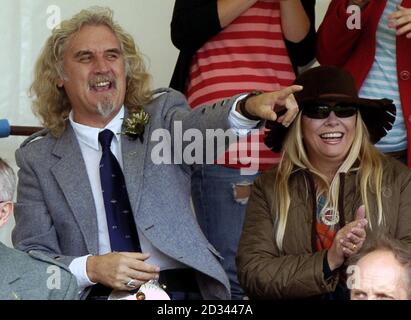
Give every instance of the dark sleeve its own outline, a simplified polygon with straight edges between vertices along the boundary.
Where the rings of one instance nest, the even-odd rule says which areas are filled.
[[[350,58],[358,43],[364,30],[368,30],[368,25],[370,20],[375,13],[375,9],[378,3],[374,2],[370,2],[366,7],[361,10],[361,29],[348,29],[346,24],[349,17],[347,12],[348,0],[333,0],[330,4],[323,20],[318,30],[317,36],[316,53],[316,57],[320,64],[341,66],[345,65]]]
[[[339,268],[338,268],[333,271],[331,271],[328,261],[328,249],[325,253],[323,261],[323,273],[325,281],[327,281],[336,275]]]
[[[310,21],[310,28],[308,33],[305,38],[301,41],[297,43],[292,42],[285,39],[285,41],[289,56],[293,65],[294,71],[296,72],[298,66],[303,66],[307,64],[315,58],[316,39],[315,22],[315,0],[301,0],[303,6],[305,10]]]
[[[176,0],[174,7],[171,25],[171,39],[175,47],[182,51],[194,53],[200,48],[213,36],[219,33],[221,30],[217,7],[217,0]]]

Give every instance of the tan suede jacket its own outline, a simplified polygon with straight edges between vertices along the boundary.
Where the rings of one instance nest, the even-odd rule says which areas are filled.
[[[248,204],[244,226],[237,255],[237,263],[239,280],[247,295],[253,299],[296,299],[313,297],[334,291],[339,280],[338,273],[328,279],[324,279],[323,270],[323,262],[326,251],[316,252],[314,245],[315,235],[313,229],[316,213],[316,205],[313,180],[307,170],[298,170],[291,176],[289,181],[291,198],[289,213],[283,244],[284,252],[280,253],[275,241],[275,233],[274,222],[276,217],[272,210],[274,198],[273,190],[276,168],[256,178]],[[367,229],[367,234],[374,232],[383,232],[406,243],[411,247],[411,170],[401,163],[393,159],[383,157],[384,166],[382,196],[385,225],[379,227],[375,216],[371,218],[373,230]],[[358,171],[352,171],[341,175],[340,200],[339,206],[340,218],[340,225],[353,221],[358,207],[362,204],[361,199],[359,185],[356,180]],[[371,212],[377,212],[376,207],[375,195],[369,193]]]

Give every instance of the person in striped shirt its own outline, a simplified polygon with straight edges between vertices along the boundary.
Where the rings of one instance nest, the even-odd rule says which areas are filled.
[[[325,18],[318,31],[317,58],[321,64],[342,66],[354,76],[360,96],[366,98],[388,98],[394,101],[396,108],[396,118],[393,129],[375,145],[384,153],[390,155],[411,166],[411,150],[408,146],[410,142],[411,130],[411,71],[411,61],[409,57],[411,50],[411,0],[384,0],[380,1],[370,0],[333,0],[330,4]],[[360,22],[359,28],[350,28],[346,21],[355,18]],[[361,16],[355,17],[349,7],[351,5],[357,5]]]
[[[184,93],[193,109],[206,103],[210,104],[234,95],[254,91],[274,91],[288,86],[293,82],[298,66],[305,66],[314,59],[315,44],[314,13],[315,1],[309,0],[176,0],[171,25],[171,35],[173,43],[180,51],[170,86]],[[256,168],[260,171],[269,169],[279,161],[279,155],[272,152],[264,145],[262,131],[259,135],[240,138],[238,142],[231,145],[226,153],[221,155],[217,162],[224,165],[199,165],[194,168],[192,176],[192,196],[196,215],[203,232],[224,258],[222,264],[229,277],[233,299],[242,299],[244,294],[237,279],[235,257],[244,219],[245,209],[251,185],[258,174],[251,171],[244,175],[244,168]],[[251,153],[260,155],[257,157],[247,156]],[[246,124],[248,119],[239,117]]]

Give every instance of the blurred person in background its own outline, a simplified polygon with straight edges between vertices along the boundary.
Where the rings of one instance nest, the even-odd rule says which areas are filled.
[[[277,90],[284,88],[292,84],[299,67],[304,66],[314,59],[315,47],[315,1],[311,0],[250,0],[176,0],[171,25],[171,38],[173,43],[180,51],[170,85],[185,94],[191,107],[196,108],[205,103],[210,104],[237,94],[254,91],[254,93]],[[225,259],[221,262],[229,277],[233,299],[242,299],[244,294],[238,282],[235,263],[235,257],[244,219],[245,209],[253,181],[258,175],[257,171],[267,170],[279,161],[279,155],[272,152],[263,144],[263,133],[255,139],[249,137],[240,139],[239,143],[232,144],[226,153],[219,156],[218,165],[200,165],[195,167],[192,176],[191,193],[197,219],[207,238]],[[255,150],[259,157],[242,156],[239,149]],[[246,175],[241,173],[247,168],[257,168]],[[245,117],[240,120],[245,125],[249,122]]]
[[[411,166],[411,149],[409,145],[411,134],[411,61],[410,57],[411,47],[411,0],[382,0],[378,1],[366,0],[332,0],[325,17],[318,31],[317,38],[317,59],[322,64],[340,66],[350,72],[354,78],[361,97],[373,99],[386,98],[393,100],[396,107],[396,118],[393,128],[376,145],[379,150]],[[347,13],[347,8],[351,5],[357,5],[360,10],[360,16],[352,16],[352,12]],[[355,18],[360,24],[356,27],[350,26],[350,19]]]

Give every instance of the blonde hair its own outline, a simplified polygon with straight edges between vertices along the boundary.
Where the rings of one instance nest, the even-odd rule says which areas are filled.
[[[34,97],[33,106],[33,111],[40,119],[43,125],[50,130],[53,135],[57,137],[61,135],[65,129],[65,121],[71,109],[70,103],[64,89],[57,87],[58,81],[64,77],[63,62],[64,51],[73,34],[77,33],[84,25],[104,25],[111,29],[119,41],[121,46],[125,61],[127,87],[124,104],[130,111],[134,111],[142,107],[150,101],[152,97],[150,86],[150,76],[146,70],[142,55],[137,48],[131,35],[123,30],[120,25],[113,21],[113,13],[111,9],[99,7],[93,7],[86,10],[83,10],[68,20],[63,21],[60,26],[54,29],[51,36],[48,39],[35,65],[34,75],[34,79],[30,89],[30,96]]]
[[[367,128],[366,128],[359,112],[357,118],[355,129],[355,136],[352,145],[346,158],[338,169],[335,175],[330,183],[325,175],[322,173],[311,164],[306,153],[302,135],[302,116],[300,111],[284,142],[283,149],[283,155],[276,173],[276,177],[274,185],[275,204],[273,208],[276,219],[275,223],[276,229],[275,234],[276,244],[282,252],[283,246],[283,242],[291,199],[289,189],[289,178],[297,169],[307,169],[313,174],[317,183],[316,198],[317,202],[320,196],[324,196],[326,200],[324,207],[338,212],[338,207],[340,183],[340,173],[346,173],[350,170],[358,170],[357,178],[360,186],[361,198],[364,205],[370,228],[372,228],[372,223],[370,217],[370,209],[368,191],[375,193],[378,213],[378,225],[383,224],[382,203],[381,193],[382,187],[382,162],[378,151],[369,141]],[[359,159],[360,167],[356,168],[354,166]]]

